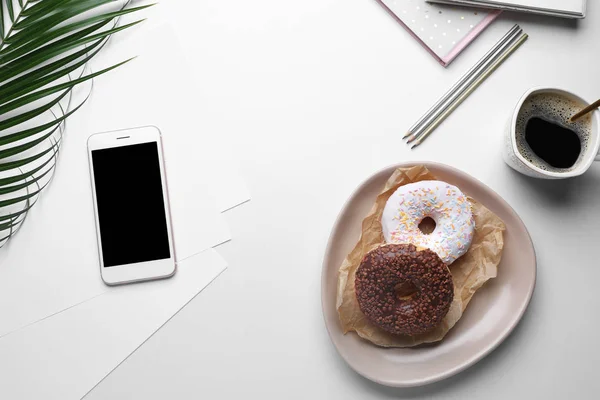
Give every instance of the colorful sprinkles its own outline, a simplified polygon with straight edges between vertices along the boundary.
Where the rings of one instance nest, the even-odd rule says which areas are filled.
[[[384,209],[382,217],[382,223],[384,236],[387,243],[408,243],[433,250],[447,264],[451,264],[468,250],[473,238],[475,224],[472,213],[471,204],[466,197],[457,187],[441,181],[422,181],[402,186],[396,190],[388,200]],[[430,234],[424,234],[418,227],[419,223],[426,217],[432,218],[436,224],[435,230]]]

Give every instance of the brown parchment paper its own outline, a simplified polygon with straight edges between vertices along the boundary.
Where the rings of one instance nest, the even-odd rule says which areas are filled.
[[[355,330],[359,336],[377,345],[385,347],[410,347],[425,343],[440,341],[461,317],[473,295],[488,280],[497,276],[497,267],[501,259],[505,226],[501,219],[474,199],[470,198],[475,221],[475,234],[468,252],[449,266],[454,285],[454,298],[448,313],[438,328],[426,334],[414,336],[404,336],[392,335],[371,324],[361,312],[356,298],[354,286],[355,272],[363,258],[369,251],[385,243],[382,231],[381,216],[387,200],[399,186],[414,182],[438,179],[424,166],[416,166],[409,168],[398,168],[388,180],[383,190],[378,196],[373,207],[362,223],[362,235],[355,247],[343,262],[339,270],[336,307],[338,311],[344,333]]]

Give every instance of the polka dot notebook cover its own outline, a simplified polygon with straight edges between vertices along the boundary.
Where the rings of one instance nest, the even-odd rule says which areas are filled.
[[[497,17],[500,11],[491,11],[429,3],[424,0],[377,0],[445,67]]]

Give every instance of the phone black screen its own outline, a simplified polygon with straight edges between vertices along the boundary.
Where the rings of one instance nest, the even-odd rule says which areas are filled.
[[[92,159],[102,253],[105,267],[170,258],[167,225],[163,195],[157,143],[153,142],[91,151]]]

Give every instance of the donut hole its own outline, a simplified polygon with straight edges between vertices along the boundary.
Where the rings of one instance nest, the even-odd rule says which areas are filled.
[[[409,300],[413,298],[418,292],[418,288],[410,281],[405,281],[397,284],[394,288],[395,294],[397,299],[403,301]]]
[[[432,233],[435,230],[436,226],[436,222],[430,217],[426,217],[419,223],[418,227],[421,232],[427,235]]]

